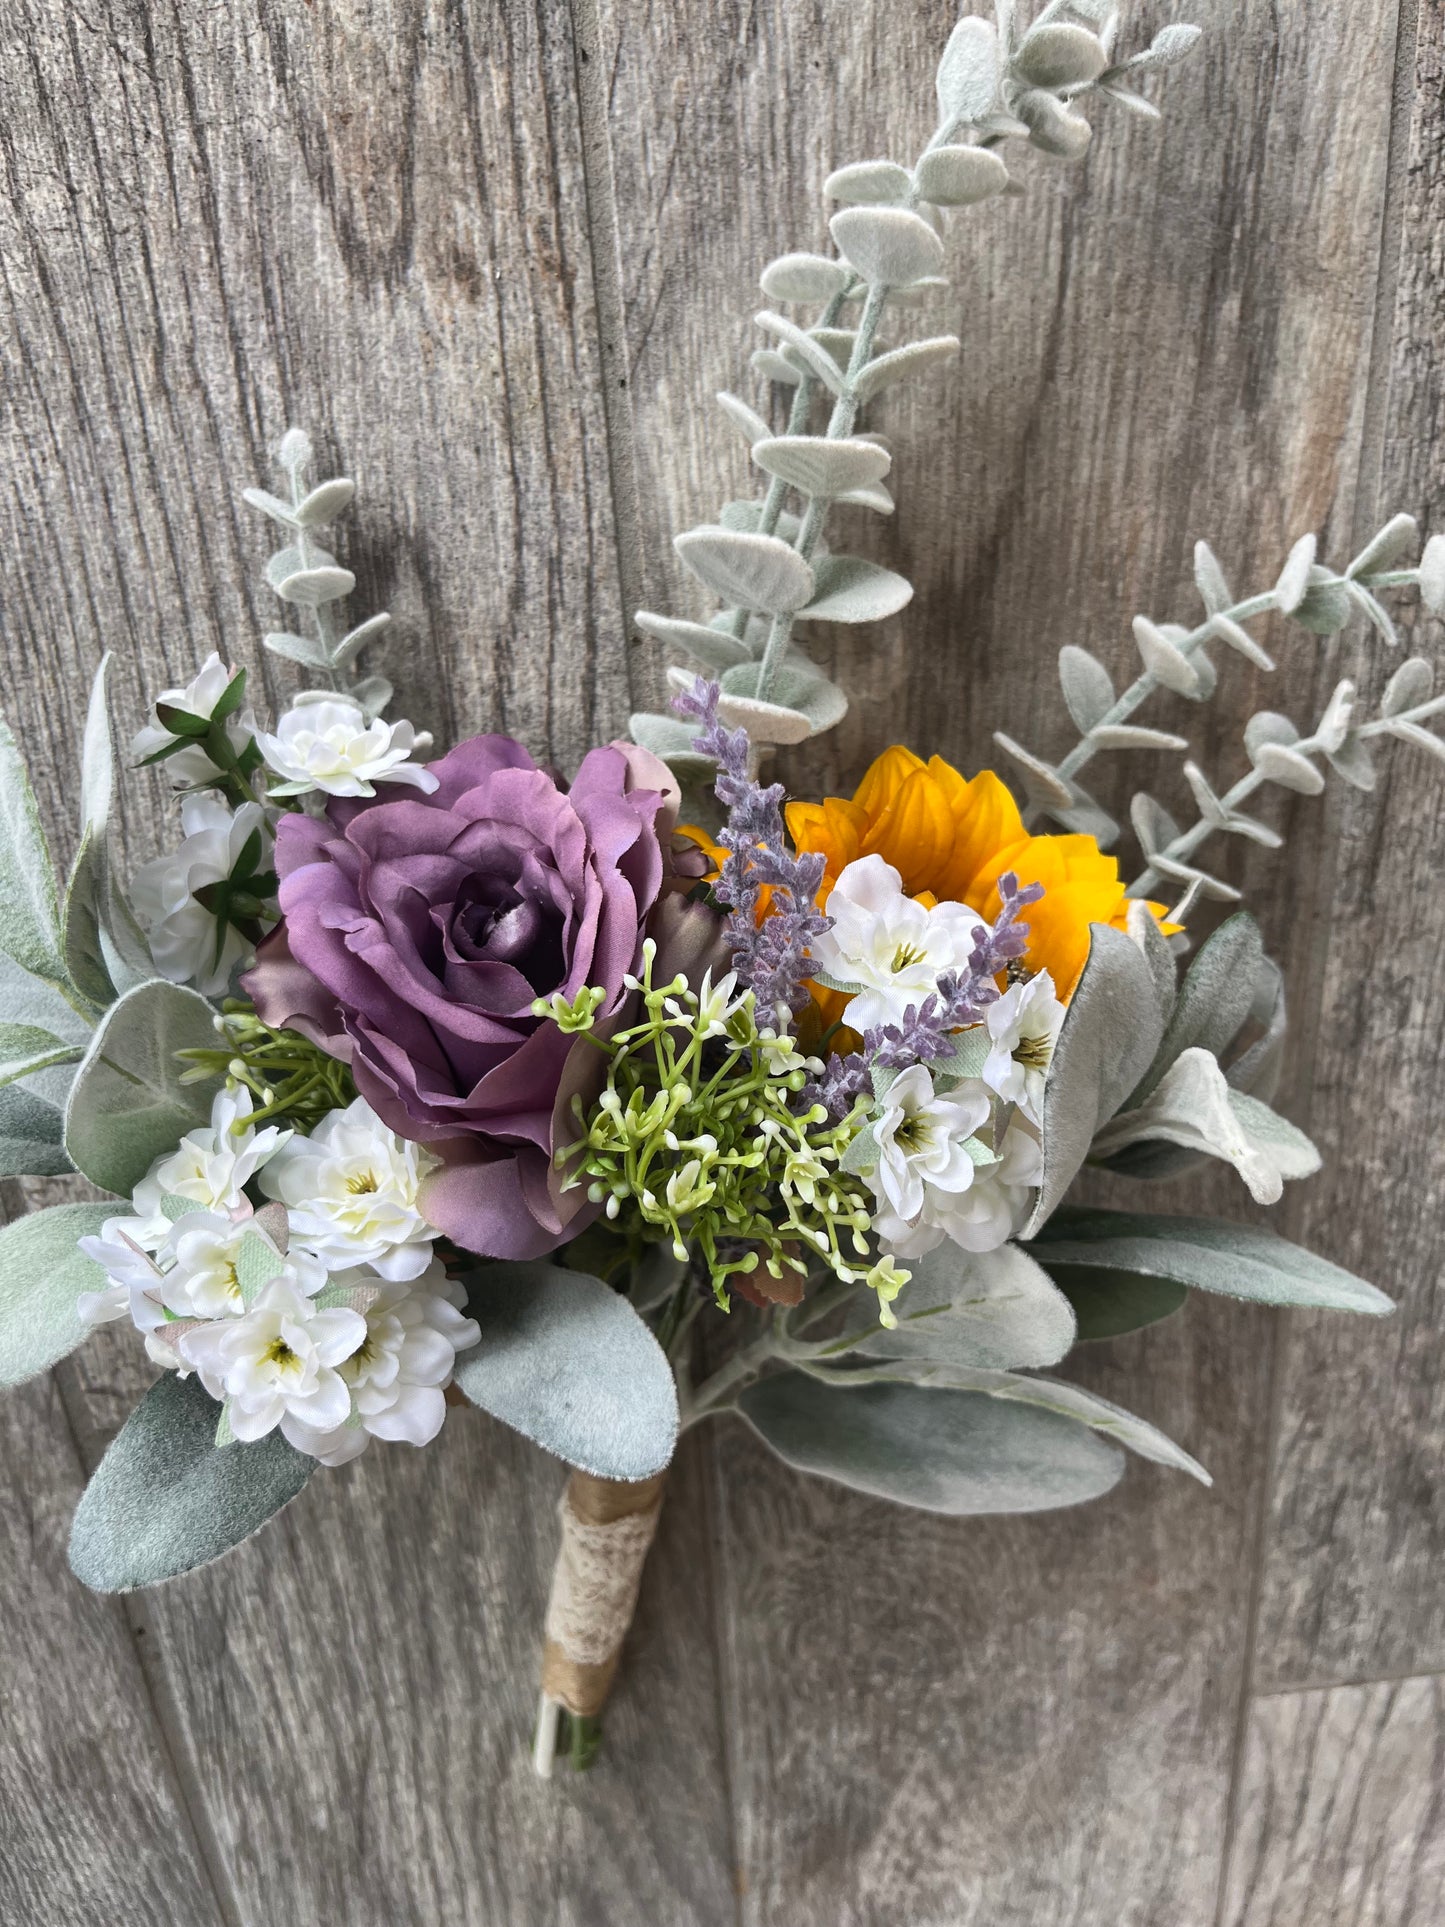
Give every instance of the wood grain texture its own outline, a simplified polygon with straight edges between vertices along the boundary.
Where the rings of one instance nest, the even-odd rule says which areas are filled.
[[[146,1927],[162,1917],[203,1927],[221,1918],[161,1730],[142,1676],[133,1631],[118,1603],[97,1598],[76,1585],[65,1562],[71,1512],[84,1482],[80,1460],[54,1381],[47,1376],[0,1400],[0,1612],[4,1623],[0,1692],[0,1919],[58,1927]],[[9,1182],[0,1187],[0,1215],[8,1220],[21,1203]]]
[[[255,664],[254,637],[280,610],[257,581],[268,532],[236,499],[288,420],[308,421],[326,454],[360,475],[363,507],[341,538],[360,580],[355,609],[394,611],[399,708],[446,738],[502,727],[564,761],[618,726],[628,710],[569,21],[562,6],[374,5],[194,8],[120,0],[75,12],[25,0],[0,25],[3,292],[0,540],[7,713],[31,752],[51,822],[69,816],[77,721],[101,646],[118,651],[115,708],[122,725],[212,646]],[[709,1923],[732,1915],[731,1872],[708,1602],[710,1543],[696,1465],[678,1468],[674,1528],[651,1567],[625,1697],[609,1725],[616,1775],[545,1790],[532,1781],[526,1755],[561,1470],[515,1438],[466,1413],[427,1454],[384,1449],[338,1480],[318,1480],[275,1528],[219,1567],[149,1598],[144,1614],[236,1920],[291,1927],[319,1920],[581,1922],[625,1917],[632,1892],[647,1891],[668,1919]],[[109,1333],[65,1369],[92,1460],[148,1375],[134,1348]],[[81,1783],[47,1853],[89,1833],[125,1852],[125,1820]],[[170,815],[133,786],[124,843],[133,858],[164,836]],[[59,1522],[75,1493],[72,1469],[46,1460],[27,1465]],[[649,1774],[671,1794],[649,1821],[634,1789]],[[13,1736],[18,1775],[39,1775],[29,1726]],[[94,1711],[123,1734],[127,1702]]]
[[[1438,1014],[1445,994],[1445,966],[1433,904],[1445,858],[1445,771],[1415,750],[1387,761],[1376,796],[1351,803],[1341,821],[1337,918],[1321,992],[1311,1117],[1329,1174],[1302,1199],[1300,1235],[1381,1284],[1400,1305],[1392,1321],[1344,1330],[1322,1318],[1301,1319],[1292,1331],[1282,1390],[1280,1443],[1261,1600],[1258,1675],[1263,1686],[1422,1671],[1445,1666],[1445,1602],[1440,1583],[1445,1534],[1439,1484],[1445,1456],[1445,1300],[1440,1281],[1440,1212],[1445,1163],[1437,1128],[1445,1060]],[[1441,210],[1445,202],[1445,18],[1438,7],[1423,6],[1411,84],[1397,300],[1383,315],[1386,391],[1380,504],[1413,512],[1427,532],[1445,527],[1445,311]],[[1439,662],[1445,625],[1414,609],[1406,649]],[[1376,697],[1390,665],[1377,663],[1364,680],[1367,697]],[[1359,933],[1367,933],[1369,994],[1361,994]],[[1390,1116],[1388,1127],[1371,1119],[1374,1106]]]
[[[1317,1927],[1318,1923],[1350,1922],[1350,1927],[1411,1927],[1445,1917],[1445,1691],[1438,1676],[1266,1696],[1253,1705],[1241,1786],[1242,1822],[1231,1869],[1222,1927]]]
[[[0,1752],[6,1920],[391,1923],[836,1927],[1212,1927],[1227,1854],[1226,1927],[1432,1927],[1439,1910],[1438,1689],[1427,1680],[1247,1703],[1260,1548],[1258,1680],[1439,1666],[1440,1329],[1432,1269],[1440,947],[1419,909],[1440,866],[1438,780],[1403,761],[1375,805],[1297,803],[1286,815],[1301,864],[1225,851],[1289,973],[1301,1042],[1288,1102],[1335,1154],[1337,1177],[1283,1224],[1409,1298],[1394,1329],[1296,1322],[1276,1373],[1277,1319],[1216,1301],[1080,1358],[1072,1374],[1165,1427],[1212,1467],[1214,1493],[1142,1465],[1102,1504],[1053,1519],[957,1523],[896,1511],[784,1472],[736,1422],[686,1442],[671,1488],[597,1773],[539,1788],[525,1762],[560,1469],[471,1411],[424,1455],[386,1447],[315,1481],[274,1527],[224,1562],[121,1613],[72,1587],[57,1553],[81,1458],[93,1462],[149,1374],[126,1334],[110,1331],[61,1371],[68,1426],[48,1387],[15,1404],[4,1609],[29,1614]],[[661,686],[658,654],[625,652],[624,572],[656,607],[699,612],[667,539],[748,484],[744,446],[703,399],[722,384],[746,393],[753,274],[775,252],[825,238],[821,180],[835,162],[922,144],[952,2],[367,0],[197,9],[167,0],[13,0],[0,22],[0,623],[7,710],[32,751],[51,823],[70,817],[76,723],[102,646],[118,650],[117,716],[213,646],[248,662],[278,607],[257,582],[267,534],[236,501],[286,422],[303,418],[364,491],[342,539],[360,614],[393,609],[401,709],[441,736],[505,727],[566,762]],[[1108,115],[1081,170],[1023,157],[1028,195],[954,222],[952,291],[905,331],[963,333],[963,368],[877,411],[896,443],[900,522],[840,518],[838,541],[905,570],[918,594],[893,624],[820,636],[820,655],[856,698],[847,726],[786,766],[797,787],[848,786],[886,739],[979,765],[998,725],[1053,753],[1068,741],[1051,659],[1070,640],[1127,669],[1129,614],[1188,615],[1190,541],[1206,532],[1241,588],[1265,584],[1305,527],[1342,552],[1383,491],[1358,469],[1387,399],[1383,497],[1439,517],[1441,24],[1422,8],[1404,229],[1394,228],[1386,165],[1396,0],[1329,0],[1307,13],[1218,0],[1204,55],[1163,82],[1164,130]],[[1227,778],[1245,715],[1276,697],[1266,678],[1231,661],[1217,706],[1158,710]],[[1289,678],[1298,716],[1358,657],[1352,641]],[[159,841],[158,790],[135,787],[123,826],[132,858]],[[1225,1180],[1174,1190],[1195,1209],[1240,1209]],[[1278,1392],[1278,1490],[1266,1504],[1272,1386]],[[1361,933],[1386,996],[1360,1001]],[[128,1774],[117,1789],[92,1758],[103,1735]],[[1139,41],[1172,10],[1141,6]]]
[[[965,340],[961,371],[878,412],[897,447],[898,529],[857,514],[839,536],[910,575],[916,599],[894,623],[833,637],[822,654],[855,698],[848,723],[786,764],[795,787],[851,785],[886,740],[978,767],[999,724],[1052,753],[1068,743],[1052,672],[1057,646],[1080,641],[1127,674],[1129,614],[1187,615],[1191,539],[1206,531],[1240,589],[1271,582],[1290,541],[1313,526],[1339,551],[1351,542],[1377,293],[1395,9],[1322,9],[1302,35],[1250,5],[1213,9],[1204,60],[1157,89],[1170,117],[1163,131],[1107,119],[1081,170],[1022,160],[1028,195],[955,220],[949,249],[953,288],[910,333],[955,328]],[[1081,1513],[1023,1523],[954,1525],[889,1511],[778,1472],[740,1429],[717,1443],[729,1586],[726,1658],[746,1919],[759,1923],[1203,1923],[1213,1919],[1246,1664],[1275,1321],[1216,1304],[1076,1368],[1183,1439],[1218,1476],[1210,1497],[1136,1469],[1120,1492]],[[720,458],[736,494],[749,487],[741,442],[696,400],[725,384],[756,403],[747,276],[777,252],[824,239],[821,181],[835,162],[886,152],[908,160],[932,128],[932,67],[949,7],[720,6],[702,27],[664,7],[605,8],[617,194],[650,605],[694,616],[703,604],[669,557],[668,535],[716,512]],[[1315,858],[1291,875],[1225,850],[1226,873],[1247,884],[1307,1011],[1329,891],[1333,817],[1309,803],[1285,816]],[[1243,718],[1273,697],[1264,678],[1230,660],[1223,697],[1206,713],[1164,704],[1153,719],[1190,735],[1205,764],[1231,781]],[[1326,651],[1293,671],[1290,704],[1304,712],[1336,670]],[[1174,1187],[1176,1205],[1242,1212],[1233,1181]],[[1345,115],[1324,76],[1349,71],[1359,89]],[[827,77],[780,98],[777,75]],[[1178,774],[1161,764],[1157,791],[1172,803]]]

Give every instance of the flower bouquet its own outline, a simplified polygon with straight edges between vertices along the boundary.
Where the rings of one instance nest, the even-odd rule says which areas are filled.
[[[1099,1496],[1120,1478],[1125,1448],[1207,1480],[1188,1452],[1118,1406],[1046,1372],[1075,1345],[1167,1317],[1194,1288],[1279,1304],[1386,1313],[1375,1288],[1259,1227],[1070,1200],[1085,1166],[1151,1181],[1223,1159],[1261,1204],[1319,1167],[1314,1146],[1271,1107],[1285,1046],[1285,989],[1247,912],[1209,917],[1238,894],[1199,861],[1213,836],[1281,841],[1246,805],[1265,786],[1318,794],[1329,772],[1368,790],[1376,752],[1398,739],[1441,755],[1430,666],[1406,660],[1368,715],[1345,680],[1307,731],[1272,710],[1251,718],[1232,785],[1183,763],[1197,815],[1183,826],[1144,791],[1128,812],[1142,855],[1130,882],[1107,850],[1121,829],[1079,780],[1097,756],[1189,749],[1139,715],[1161,689],[1206,703],[1229,650],[1268,670],[1259,624],[1281,616],[1315,636],[1396,635],[1382,596],[1411,586],[1445,612],[1445,537],[1406,567],[1415,525],[1398,516],[1342,569],[1302,536],[1272,586],[1238,599],[1207,545],[1196,549],[1197,622],[1133,620],[1140,670],[1121,692],[1093,654],[1065,646],[1059,680],[1079,741],[1058,763],[997,735],[1021,786],[884,746],[851,797],[788,800],[763,760],[838,723],[847,699],[797,643],[799,624],[886,620],[910,600],[902,575],[824,543],[833,503],[891,513],[889,442],[862,419],[891,385],[935,375],[960,349],[949,334],[884,346],[881,323],[943,293],[949,222],[1011,191],[1010,142],[1068,161],[1090,144],[1085,98],[1154,116],[1134,83],[1188,54],[1197,30],[1177,25],[1126,55],[1108,0],[1050,1],[1027,26],[1000,0],[996,22],[963,18],[938,67],[938,128],[915,163],[868,160],[829,177],[831,253],[787,253],[764,269],[758,404],[720,396],[759,473],[758,492],[675,541],[682,563],[724,606],[708,620],[639,613],[641,631],[683,654],[671,713],[635,716],[631,741],[593,748],[568,782],[509,737],[477,734],[434,758],[372,663],[389,618],[340,619],[355,580],[321,539],[355,494],[349,479],[309,480],[311,444],[294,430],[279,445],[280,493],[245,491],[284,539],[265,574],[296,622],[261,639],[308,683],[268,730],[251,710],[247,673],[212,656],[188,685],[161,693],[132,750],[179,792],[178,842],[124,881],[108,854],[114,764],[102,661],[85,729],[79,845],[61,889],[14,737],[0,724],[0,1176],[81,1176],[106,1196],[39,1209],[0,1231],[0,1374],[10,1384],[47,1369],[104,1320],[130,1320],[160,1374],[107,1451],[76,1511],[70,1562],[87,1585],[120,1591],[177,1577],[237,1545],[328,1468],[381,1442],[425,1445],[456,1401],[472,1401],[571,1465],[545,1640],[536,1765],[591,1759],[680,1428],[734,1411],[787,1463],[869,1493],[953,1515],[1042,1510]]]

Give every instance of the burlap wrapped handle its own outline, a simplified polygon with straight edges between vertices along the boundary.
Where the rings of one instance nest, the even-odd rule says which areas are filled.
[[[546,1616],[542,1679],[542,1703],[536,1759],[539,1772],[549,1773],[555,1741],[556,1708],[563,1708],[576,1719],[594,1719],[605,1704],[615,1678],[625,1637],[634,1613],[643,1568],[660,1515],[666,1472],[638,1482],[613,1481],[573,1470],[559,1504],[562,1534]]]

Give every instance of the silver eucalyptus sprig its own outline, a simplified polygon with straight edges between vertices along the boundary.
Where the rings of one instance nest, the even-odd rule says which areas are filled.
[[[269,630],[261,639],[266,650],[318,673],[330,691],[343,692],[360,705],[368,720],[380,714],[392,699],[392,685],[380,674],[359,675],[357,665],[360,652],[378,639],[392,619],[385,611],[345,630],[339,619],[339,603],[355,589],[355,576],[318,542],[315,532],[329,525],[353,501],[357,487],[350,478],[336,477],[308,486],[305,475],[314,455],[310,438],[303,430],[288,429],[275,454],[288,488],[286,501],[261,488],[246,488],[242,499],[287,531],[287,545],[272,555],[265,567],[266,580],[280,599],[310,616],[313,634]]]
[[[828,223],[837,254],[789,253],[771,262],[760,277],[764,294],[777,305],[819,310],[807,327],[769,307],[756,317],[772,343],[752,355],[754,372],[795,389],[786,431],[777,436],[753,407],[729,393],[717,397],[768,483],[763,498],[728,504],[717,520],[674,538],[681,560],[726,606],[707,624],[640,610],[637,626],[721,680],[723,721],[746,728],[757,746],[795,743],[836,725],[846,712],[846,696],[793,641],[798,622],[869,622],[897,614],[913,590],[904,576],[858,556],[829,554],[822,533],[835,501],[892,513],[891,454],[883,437],[859,429],[862,409],[886,388],[936,368],[959,354],[960,340],[951,334],[887,346],[878,332],[888,306],[905,307],[943,287],[945,209],[975,206],[1003,192],[1018,192],[998,149],[1014,138],[1061,158],[1078,159],[1092,135],[1077,105],[1095,91],[1153,117],[1158,115],[1125,81],[1185,57],[1199,36],[1194,26],[1167,26],[1146,50],[1118,63],[1112,53],[1121,13],[1107,0],[1051,0],[1029,27],[1020,29],[1011,0],[998,0],[996,24],[972,15],[956,25],[936,73],[939,125],[914,166],[877,159],[842,168],[827,178],[825,193],[843,206]],[[631,718],[634,739],[667,758],[682,777],[700,775],[708,765],[691,746],[688,726],[674,717],[644,713]],[[672,668],[668,678],[676,690],[692,686],[694,668]],[[830,410],[821,434],[813,416],[820,400]],[[862,303],[850,326],[844,310]]]
[[[1296,541],[1274,588],[1239,600],[1233,596],[1219,562],[1206,543],[1196,545],[1194,574],[1206,618],[1193,629],[1136,615],[1132,631],[1144,667],[1121,694],[1103,664],[1085,649],[1069,644],[1060,652],[1059,684],[1081,739],[1058,763],[1050,763],[999,731],[993,739],[1018,768],[1029,796],[1025,819],[1031,828],[1043,817],[1109,845],[1120,827],[1076,779],[1097,754],[1109,750],[1188,751],[1186,739],[1133,721],[1138,710],[1161,689],[1204,703],[1216,691],[1217,671],[1206,645],[1223,643],[1266,672],[1276,665],[1245,626],[1272,613],[1285,614],[1317,637],[1334,637],[1359,615],[1388,646],[1398,646],[1399,634],[1380,593],[1393,588],[1417,587],[1428,609],[1445,615],[1445,536],[1432,536],[1417,567],[1395,567],[1419,536],[1413,517],[1394,516],[1341,572],[1318,563],[1313,534]],[[1273,711],[1258,712],[1244,728],[1244,745],[1251,767],[1231,788],[1219,794],[1195,760],[1182,767],[1198,810],[1198,820],[1186,830],[1146,791],[1134,795],[1129,814],[1147,865],[1129,891],[1144,897],[1166,880],[1182,887],[1172,915],[1184,918],[1201,897],[1233,902],[1240,892],[1191,862],[1195,852],[1216,830],[1278,849],[1282,836],[1241,807],[1267,783],[1314,796],[1326,786],[1322,762],[1366,791],[1376,780],[1369,743],[1390,735],[1445,756],[1445,744],[1422,726],[1445,706],[1430,694],[1434,675],[1428,663],[1413,657],[1394,675],[1375,719],[1356,723],[1357,685],[1347,678],[1337,685],[1313,733],[1305,737],[1288,718]]]

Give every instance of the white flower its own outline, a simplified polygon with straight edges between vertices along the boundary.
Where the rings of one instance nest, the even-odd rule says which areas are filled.
[[[867,1177],[880,1207],[874,1218],[875,1229],[891,1251],[904,1256],[918,1255],[943,1241],[944,1223],[958,1196],[973,1187],[980,1159],[986,1162],[991,1158],[975,1137],[991,1116],[992,1100],[982,1086],[973,1081],[946,1098],[937,1096],[927,1067],[915,1066],[898,1075],[882,1100],[872,1127],[880,1158]]]
[[[697,1006],[695,1015],[676,997],[665,997],[663,1008],[675,1022],[691,1024],[698,1038],[705,1040],[728,1035],[730,1021],[748,1007],[748,992],[737,993],[737,972],[729,971],[714,984],[710,965],[696,993]]]
[[[967,969],[977,934],[987,927],[965,904],[946,902],[930,908],[904,894],[899,873],[876,854],[850,863],[841,873],[823,908],[834,926],[814,942],[812,954],[820,970],[838,982],[861,987],[848,1006],[847,1023],[857,1031],[902,1021],[909,1007],[919,1007],[936,988],[940,974]]]
[[[247,1313],[242,1281],[243,1245],[252,1238],[271,1253],[278,1273],[300,1294],[311,1298],[326,1285],[326,1268],[305,1250],[290,1250],[283,1259],[253,1218],[234,1219],[199,1210],[178,1219],[158,1257],[162,1269],[157,1294],[161,1303],[177,1318],[232,1319]]]
[[[387,1280],[415,1279],[430,1264],[435,1231],[418,1207],[420,1182],[440,1162],[434,1155],[388,1129],[363,1098],[348,1107],[329,1113],[309,1136],[296,1135],[265,1167],[259,1180],[267,1195],[287,1205],[292,1249],[308,1250],[332,1272],[366,1265]]]
[[[182,801],[183,842],[178,850],[144,865],[133,879],[133,901],[147,932],[152,956],[161,975],[173,982],[191,983],[208,996],[225,990],[233,970],[254,946],[229,923],[222,932],[216,915],[197,900],[197,891],[230,878],[250,837],[267,834],[263,811],[251,802],[233,812],[215,796],[191,794]]]
[[[1040,1122],[1045,1081],[1065,1016],[1065,1006],[1057,999],[1049,972],[1041,971],[1036,976],[1011,986],[984,1014],[992,1047],[981,1073],[984,1083],[1006,1101],[1016,1104],[1035,1122]]]
[[[238,1441],[251,1442],[279,1427],[290,1440],[293,1431],[308,1436],[344,1425],[351,1409],[351,1391],[336,1368],[365,1342],[367,1325],[361,1314],[344,1306],[320,1310],[284,1274],[267,1285],[244,1316],[201,1324],[188,1330],[176,1343],[183,1362],[199,1372],[208,1391],[224,1401],[231,1430]]]
[[[378,717],[369,722],[358,702],[340,695],[297,700],[279,721],[275,734],[259,733],[256,739],[268,766],[285,780],[272,788],[272,795],[291,795],[317,790],[336,797],[372,797],[377,782],[409,784],[429,793],[437,788],[439,780],[423,767],[408,760],[414,751],[429,748],[431,736],[417,733],[408,721],[389,723]]]
[[[211,1126],[186,1134],[176,1151],[157,1159],[134,1193],[133,1206],[139,1219],[162,1221],[161,1201],[166,1195],[191,1201],[205,1210],[222,1214],[251,1213],[244,1189],[257,1172],[292,1136],[289,1130],[271,1125],[258,1132],[250,1122],[253,1109],[252,1093],[243,1086],[225,1087],[213,1100]]]
[[[351,1393],[351,1413],[342,1424],[323,1430],[296,1418],[283,1427],[291,1444],[332,1466],[358,1456],[372,1437],[423,1445],[437,1435],[445,1415],[444,1387],[451,1380],[456,1353],[480,1341],[480,1328],[461,1312],[466,1293],[450,1282],[439,1264],[412,1283],[384,1281],[363,1314],[365,1337],[336,1370]],[[366,1286],[370,1281],[362,1274],[347,1274],[335,1281],[341,1286]]]
[[[141,762],[178,740],[176,732],[163,723],[158,711],[165,706],[208,721],[232,682],[236,672],[224,665],[219,655],[213,652],[188,686],[162,692],[152,712],[152,720],[132,740],[132,755]],[[219,772],[204,747],[197,742],[165,759],[162,766],[173,783],[180,788],[211,782]],[[238,755],[245,749],[255,730],[255,718],[249,708],[243,707],[226,718],[226,732],[233,749]]]
[[[1033,1191],[1043,1179],[1040,1143],[1020,1113],[1014,1114],[997,1159],[980,1167],[969,1190],[950,1198],[936,1219],[944,1235],[964,1250],[979,1252],[994,1250],[1019,1231],[1032,1204]],[[919,1246],[902,1254],[915,1255]]]
[[[106,1274],[105,1285],[78,1295],[76,1309],[82,1322],[90,1327],[129,1315],[141,1331],[162,1319],[158,1298],[148,1296],[158,1289],[161,1274],[154,1256],[170,1236],[171,1223],[160,1214],[146,1218],[118,1216],[105,1220],[98,1235],[83,1237],[77,1243],[82,1254],[101,1267]]]

